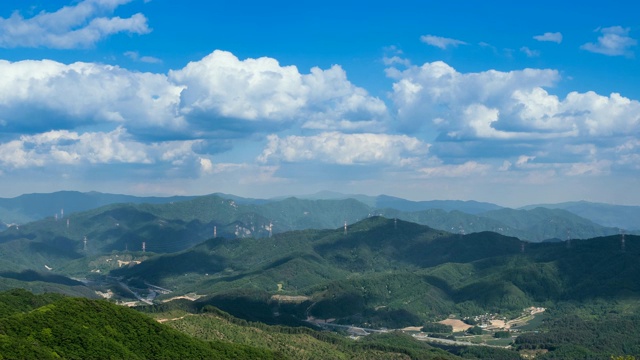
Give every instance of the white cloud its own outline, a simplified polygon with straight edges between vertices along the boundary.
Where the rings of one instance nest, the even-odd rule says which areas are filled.
[[[611,160],[606,160],[602,159],[604,160],[600,160],[588,163],[579,163],[571,164],[570,168],[566,171],[566,175],[570,176],[593,175],[599,175],[606,174],[610,173],[610,168],[612,164]]]
[[[0,81],[0,128],[7,133],[38,133],[53,129],[72,129],[78,126],[94,126],[110,124],[112,128],[123,126],[133,135],[163,138],[236,138],[287,127],[296,127],[326,131],[338,130],[348,132],[380,132],[385,130],[389,116],[384,102],[349,82],[343,69],[336,65],[325,71],[314,67],[309,74],[300,74],[295,66],[280,66],[276,60],[269,58],[239,60],[228,52],[216,51],[211,55],[180,70],[171,71],[170,75],[134,72],[115,66],[79,62],[68,65],[49,60],[9,62],[0,60],[0,73],[5,74]],[[126,55],[138,59],[138,54],[133,52]]]
[[[406,66],[410,66],[411,64],[410,60],[405,58],[402,58],[396,55],[397,56],[387,57],[383,57],[383,61],[384,65],[388,66],[398,64]]]
[[[459,165],[443,165],[423,168],[418,170],[423,177],[431,178],[444,177],[446,178],[450,177],[457,178],[481,175],[484,175],[491,170],[491,166],[487,164],[484,164],[473,161],[469,161]]]
[[[100,15],[110,14],[119,6],[127,3],[133,0],[84,0],[73,6],[66,6],[52,13],[42,12],[32,18],[26,19],[19,13],[15,12],[8,18],[0,18],[0,46],[5,48],[26,47],[46,47],[64,49],[92,46],[97,42],[111,35],[123,32],[138,34],[145,34],[151,31],[147,24],[147,19],[143,14],[137,13],[128,18],[114,17],[105,17]]]
[[[614,26],[612,27],[602,28],[596,29],[603,35],[598,37],[597,43],[587,43],[581,46],[582,49],[592,52],[612,56],[631,55],[634,53],[628,49],[637,45],[637,40],[630,37],[629,34],[630,29],[619,26]]]
[[[430,35],[424,35],[420,37],[421,41],[429,45],[437,47],[441,49],[445,49],[448,47],[456,47],[460,45],[466,45],[467,43],[463,41],[455,39]]]
[[[140,56],[140,54],[136,51],[128,51],[124,53],[124,55],[134,61],[138,61],[146,63],[162,63],[162,60],[158,58],[150,56]]]
[[[386,106],[380,99],[372,97],[363,89],[355,86],[348,81],[344,70],[339,66],[335,65],[326,70],[312,68],[310,74],[301,74],[295,66],[281,66],[276,59],[266,57],[255,59],[240,60],[229,52],[216,50],[202,60],[189,63],[185,68],[169,72],[169,77],[173,82],[185,86],[182,96],[182,111],[186,116],[203,117],[214,123],[218,118],[236,119],[250,121],[266,121],[278,123],[296,121],[307,121],[306,128],[313,128],[322,123],[321,128],[331,127],[339,130],[345,122],[364,122],[379,125],[387,116]]]
[[[23,135],[18,139],[0,144],[0,163],[6,168],[18,169],[32,167],[54,167],[58,165],[79,165],[86,164],[104,165],[113,164],[166,164],[170,166],[189,167],[191,163],[198,162],[203,172],[210,172],[213,168],[210,160],[199,156],[193,151],[193,147],[202,140],[170,141],[147,143],[137,141],[130,136],[124,128],[119,127],[111,132],[89,132],[81,133],[64,130],[56,130],[33,135]]]
[[[554,42],[559,44],[561,43],[563,39],[563,35],[559,32],[547,32],[542,35],[539,35],[532,37],[536,40],[546,42]]]
[[[205,173],[209,173],[213,172],[213,164],[211,160],[206,158],[200,158],[199,160],[201,172]]]
[[[489,136],[495,133],[486,126],[499,130],[496,126],[505,122],[504,116],[510,116],[515,110],[519,110],[518,104],[512,100],[515,90],[534,88],[553,85],[559,78],[557,71],[550,70],[527,69],[518,71],[502,72],[493,70],[477,73],[460,73],[446,63],[439,62],[427,63],[419,67],[413,66],[398,74],[391,97],[396,106],[398,119],[406,130],[434,129],[443,134],[451,133],[459,136]],[[474,113],[486,109],[490,110],[495,118],[489,118],[487,114],[477,117]],[[482,129],[480,133],[475,132]]]
[[[563,100],[549,93],[543,88],[551,86],[560,78],[556,70],[528,69],[506,72],[492,70],[479,73],[460,73],[443,62],[433,62],[419,67],[415,66],[398,73],[391,96],[397,108],[397,116],[407,131],[433,131],[451,138],[518,139],[526,140],[574,137],[601,137],[631,134],[640,135],[640,103],[615,93],[605,96],[590,92],[583,93],[571,92]]]
[[[268,144],[258,159],[262,163],[277,161],[290,162],[302,162],[309,161],[343,165],[364,164],[380,164],[396,166],[406,166],[414,164],[425,158],[428,152],[429,146],[418,139],[409,137],[405,135],[393,135],[365,133],[361,134],[344,134],[336,132],[328,132],[313,136],[289,136],[282,138],[276,135],[269,135]]]
[[[144,131],[155,131],[159,125],[165,132],[175,131],[184,128],[184,120],[178,115],[179,97],[183,87],[169,83],[166,76],[159,74],[131,72],[118,67],[91,63],[75,63],[67,65],[48,60],[36,61],[23,61],[12,63],[0,60],[0,73],[4,74],[0,84],[0,106],[4,122],[3,127],[5,131],[24,131],[37,132],[53,128],[71,128],[82,125],[90,125],[103,123],[126,124],[128,129],[147,129]]]
[[[529,57],[536,57],[540,56],[540,52],[536,50],[532,50],[525,46],[520,48],[520,51],[526,54],[528,58]]]

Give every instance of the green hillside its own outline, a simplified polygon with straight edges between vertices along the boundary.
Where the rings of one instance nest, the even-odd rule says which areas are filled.
[[[565,239],[568,233],[572,238],[586,238],[619,233],[619,229],[605,228],[561,210],[536,209],[531,211],[504,209],[492,211],[479,215],[472,215],[457,211],[449,212],[433,209],[416,212],[403,212],[391,209],[377,210],[353,199],[333,200],[304,200],[292,198],[269,202],[246,201],[238,202],[215,195],[210,195],[183,201],[160,204],[114,204],[68,216],[64,219],[49,218],[19,226],[14,226],[0,233],[0,254],[4,255],[0,263],[0,269],[27,270],[59,269],[74,260],[89,259],[85,263],[113,252],[142,251],[157,253],[170,253],[187,249],[215,235],[226,238],[265,238],[270,235],[293,230],[316,229],[334,229],[343,225],[346,219],[349,223],[377,214],[422,224],[453,233],[469,234],[477,232],[490,231],[531,241],[539,241],[556,238]],[[78,269],[86,273],[94,269]]]
[[[524,240],[538,242],[548,239],[560,239],[564,240],[568,238],[579,239],[583,239],[617,234],[621,231],[617,228],[604,227],[570,212],[562,209],[550,209],[540,207],[528,210],[500,209],[482,213],[480,216],[498,221],[507,226],[513,229],[519,229],[513,234]]]
[[[517,239],[489,232],[466,235],[454,235],[416,224],[375,217],[350,226],[346,235],[343,229],[315,231],[309,230],[280,234],[268,239],[213,239],[186,251],[154,257],[135,266],[113,270],[112,274],[139,284],[145,281],[182,293],[212,294],[211,303],[233,314],[273,323],[280,321],[273,313],[287,314],[302,320],[309,315],[319,318],[337,318],[339,322],[399,327],[456,313],[469,315],[486,312],[516,312],[531,305],[567,301],[587,301],[598,298],[614,298],[640,295],[640,287],[634,279],[640,272],[640,251],[636,237],[628,236],[625,251],[621,251],[619,236],[561,243],[525,243]],[[306,296],[306,302],[284,306],[275,300],[280,296]],[[236,306],[243,301],[253,304],[256,314],[250,314]]]
[[[194,359],[198,358],[231,359],[243,358],[250,359],[274,359],[283,357],[271,351],[243,345],[217,341],[206,342],[192,338],[178,331],[161,324],[135,310],[114,305],[102,300],[91,300],[80,298],[62,298],[58,296],[44,295],[37,296],[23,291],[11,291],[13,292],[0,294],[0,355],[5,359],[102,359],[106,358],[135,359]]]
[[[448,352],[414,340],[410,336],[400,333],[392,333],[373,335],[357,341],[333,332],[318,331],[303,327],[295,328],[251,323],[237,318],[208,305],[196,312],[184,311],[174,304],[134,309],[118,306],[103,300],[91,300],[80,298],[71,298],[53,294],[35,295],[26,291],[18,289],[0,293],[0,358],[5,359],[361,359],[442,359],[461,359]],[[465,357],[475,359],[479,357]]]
[[[523,209],[527,210],[541,207],[551,209],[562,209],[584,218],[588,219],[598,224],[609,227],[615,227],[630,230],[640,230],[640,206],[630,206],[588,202],[586,201],[578,201],[576,202],[567,202],[555,204],[542,204],[523,207]]]
[[[79,275],[92,268],[89,286],[104,293],[113,292],[112,299],[124,300],[136,297],[157,303],[183,295],[198,299],[194,301],[181,300],[179,309],[191,314],[175,324],[184,324],[184,332],[206,332],[207,320],[197,315],[212,305],[246,321],[301,327],[312,326],[308,321],[321,325],[326,318],[337,326],[354,324],[373,329],[416,326],[448,318],[450,314],[462,317],[493,313],[509,318],[519,316],[523,308],[540,305],[552,310],[569,309],[564,314],[556,312],[552,320],[573,314],[583,321],[602,319],[610,322],[639,310],[640,237],[626,235],[624,245],[620,235],[565,242],[532,243],[490,232],[455,234],[400,220],[374,216],[350,225],[326,230],[304,230],[275,233],[272,237],[212,238],[185,250],[162,254],[120,251],[91,255],[76,250],[77,257],[59,255],[59,266],[43,273],[17,269],[0,272],[3,281],[42,286],[46,283],[57,291],[90,288],[62,275]],[[139,222],[156,221],[161,214],[153,211],[169,211],[164,206],[142,205],[134,207],[114,206],[111,210],[122,211],[123,227]],[[568,353],[575,354],[575,349],[567,348],[556,335],[542,340],[529,336],[521,338],[520,350],[554,350],[561,347]],[[593,332],[582,345],[591,354],[610,355],[631,353],[617,343],[604,350],[594,347]],[[3,246],[23,244],[15,248],[15,255],[35,246],[24,238],[6,241]],[[223,199],[211,199],[221,213],[232,214],[236,206]],[[551,334],[561,333],[566,322],[548,322],[541,328]],[[36,251],[30,264],[50,260]],[[192,215],[191,221],[208,221],[204,215]],[[327,351],[346,352],[326,345],[318,345]],[[96,211],[94,216],[107,216],[105,211]],[[376,351],[388,351],[376,344]],[[171,211],[184,212],[184,206]],[[10,265],[13,259],[2,259]],[[161,304],[157,310],[165,313]]]
[[[293,359],[421,359],[454,359],[459,358],[447,352],[433,347],[425,343],[418,342],[403,334],[397,333],[391,333],[383,335],[375,335],[355,341],[333,332],[321,332],[303,327],[294,328],[279,326],[271,326],[258,323],[253,323],[235,318],[213,307],[207,306],[200,312],[192,313],[188,312],[172,311],[151,314],[165,324],[192,336],[204,340],[216,340],[268,349]],[[148,311],[153,309],[143,307],[142,311]]]
[[[177,201],[183,201],[193,197],[178,196],[170,197],[139,197],[127,195],[111,194],[96,192],[58,191],[60,192],[48,193],[27,194],[11,198],[0,198],[0,221],[7,223],[14,223],[23,224],[56,215],[62,216],[81,211],[85,211],[111,204],[120,203],[167,203]]]

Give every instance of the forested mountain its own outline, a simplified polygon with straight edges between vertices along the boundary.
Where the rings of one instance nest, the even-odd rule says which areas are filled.
[[[561,209],[565,210],[603,226],[620,228],[630,230],[640,230],[640,206],[630,206],[588,202],[586,201],[580,201],[576,202],[567,202],[555,204],[542,204],[523,207],[526,211],[537,207],[542,207],[550,209]]]
[[[196,310],[178,302],[133,310],[112,304],[106,301],[71,298],[53,294],[34,295],[22,289],[0,293],[0,355],[4,359],[274,359],[318,360],[325,359],[401,360],[420,359],[462,359],[452,353],[415,340],[411,336],[400,333],[375,334],[355,341],[333,332],[311,330],[308,326],[295,328],[252,323],[236,318],[209,305]],[[487,348],[480,351],[462,351],[465,359],[502,358],[516,358],[518,353],[508,350]]]
[[[289,306],[290,315],[303,319],[302,313],[321,318],[340,318],[347,323],[374,324],[381,326],[403,326],[452,313],[470,314],[497,311],[515,311],[537,303],[564,301],[583,301],[600,298],[615,298],[640,294],[640,285],[634,280],[640,273],[640,244],[636,236],[627,236],[623,252],[619,236],[558,243],[526,243],[514,238],[488,232],[465,235],[450,234],[415,224],[376,217],[351,225],[345,235],[342,229],[333,230],[289,232],[264,239],[212,239],[187,251],[155,257],[133,267],[114,270],[113,275],[123,277],[134,283],[147,282],[184,293],[191,292],[214,294],[213,304],[234,314],[234,307],[248,308],[239,299],[263,306],[251,306],[257,311],[255,320],[274,322],[271,295],[304,295],[306,300],[298,306]]]
[[[65,240],[46,241],[45,221],[34,223],[17,230],[36,235],[30,238],[5,239],[0,249],[13,249],[11,256],[3,257],[4,266],[15,266],[0,273],[0,286],[26,284],[36,291],[84,292],[90,297],[90,288],[112,293],[112,300],[155,298],[156,302],[186,295],[199,299],[185,304],[194,314],[209,306],[215,306],[245,320],[270,324],[305,325],[307,319],[334,319],[335,324],[357,324],[372,328],[413,326],[446,318],[451,314],[466,316],[488,313],[519,314],[523,308],[535,305],[556,308],[572,305],[578,308],[602,307],[605,318],[612,311],[623,315],[639,310],[636,299],[640,296],[640,237],[629,235],[557,242],[532,243],[490,232],[466,234],[452,233],[401,220],[372,216],[353,224],[330,229],[288,231],[260,237],[216,237],[181,251],[158,254],[105,248],[94,254],[78,247],[82,241],[65,249]],[[158,219],[181,216],[184,222],[205,223],[214,217],[232,220],[241,213],[242,206],[232,201],[213,196],[165,206],[157,205],[114,206],[71,216],[71,223],[90,231],[95,224],[118,220],[119,227],[133,228],[136,223],[160,223]],[[17,257],[35,249],[32,259],[22,261],[35,266],[40,262],[52,260],[51,253],[57,254],[56,267],[43,273],[17,268]],[[531,337],[520,340],[520,349],[560,346],[556,337],[541,339]],[[315,209],[297,198],[287,202],[303,214],[290,222],[306,220],[305,210],[321,211],[325,201],[311,201]],[[152,244],[165,240],[169,245],[175,233],[165,236],[160,231],[139,236]],[[342,214],[362,208],[359,202],[346,203]],[[85,284],[61,275],[87,277],[92,281]],[[550,323],[549,331],[561,331],[562,325]],[[66,224],[48,219],[50,225],[66,228]],[[194,211],[208,205],[210,212],[205,214]],[[587,353],[602,355],[589,344]],[[615,344],[613,354],[626,352]],[[320,217],[318,221],[332,221],[330,217]],[[64,305],[73,308],[80,305],[71,303]],[[166,222],[161,229],[171,228]]]
[[[338,226],[342,221],[354,222],[374,213],[391,217],[392,213],[406,220],[418,222],[435,228],[450,231],[455,228],[459,231],[471,232],[478,231],[496,231],[511,236],[517,236],[537,241],[546,239],[532,221],[522,222],[516,227],[508,222],[514,216],[506,214],[516,210],[501,207],[495,204],[472,201],[440,200],[422,201],[412,201],[385,195],[374,196],[341,194],[332,192],[322,192],[312,195],[301,196],[296,199],[303,203],[302,208],[314,203],[321,204],[330,204],[321,209],[326,217],[337,215],[344,218],[331,221],[330,226],[320,221],[313,224],[315,228]],[[30,194],[8,199],[0,199],[0,223],[22,225],[29,222],[49,217],[63,217],[79,211],[89,210],[112,204],[166,204],[194,199],[199,197],[141,197],[93,192],[86,193],[63,191],[49,194]],[[637,219],[640,214],[640,208],[631,206],[622,206],[581,202],[550,205],[528,206],[520,210],[534,210],[537,206],[549,209],[563,209],[589,220],[597,224],[591,233],[588,228],[584,228],[584,219],[572,219],[568,222],[566,214],[548,213],[549,221],[554,221],[554,217],[560,216],[567,227],[574,228],[576,234],[586,234],[582,238],[604,235],[605,227],[633,230],[637,228]],[[205,198],[216,197],[232,201],[238,205],[247,207],[244,212],[257,212],[273,221],[278,218],[278,213],[273,213],[270,208],[284,208],[287,215],[300,215],[285,208],[293,198],[287,197],[272,199],[254,199],[219,193],[201,197]],[[364,204],[366,209],[349,214],[334,214],[331,205],[340,207],[343,201],[354,202]],[[294,224],[285,224],[281,226],[275,221],[276,231],[283,231],[306,228],[307,220]],[[566,238],[566,236],[549,232],[550,238]],[[451,213],[445,224],[441,222],[444,218]],[[307,218],[318,217],[317,211]],[[579,220],[576,225],[572,220]]]
[[[13,224],[11,223],[23,224],[56,215],[63,217],[65,213],[68,215],[75,212],[88,210],[115,203],[167,203],[177,201],[183,201],[194,197],[192,196],[154,197],[139,197],[135,196],[94,192],[61,191],[52,193],[38,193],[21,195],[13,198],[0,198],[0,221],[6,224]]]
[[[7,293],[0,293],[0,355],[5,359],[103,359],[107,358],[132,359],[239,359],[267,359],[284,358],[274,352],[245,345],[216,341],[207,342],[195,339],[162,324],[132,309],[115,305],[103,300],[90,300],[82,298],[68,298],[52,295],[33,295],[25,291],[15,290]]]
[[[529,210],[500,209],[473,215],[454,210],[449,212],[437,209],[408,212],[392,209],[376,209],[354,199],[332,200],[307,200],[292,198],[262,203],[250,200],[238,202],[215,195],[209,195],[182,201],[154,204],[113,204],[86,211],[77,212],[58,217],[50,216],[42,220],[8,228],[0,234],[0,269],[14,270],[56,268],[71,260],[107,254],[113,251],[140,251],[144,250],[159,253],[166,253],[184,250],[214,236],[229,238],[248,237],[262,238],[274,234],[293,230],[316,229],[332,229],[376,215],[424,224],[436,229],[465,234],[476,232],[490,231],[530,241],[541,241],[551,239],[586,238],[620,233],[618,229],[606,228],[562,210],[537,209]]]
[[[322,200],[335,200],[354,199],[363,203],[373,208],[382,209],[390,208],[405,212],[411,212],[429,210],[435,209],[447,211],[458,211],[470,214],[474,214],[502,208],[501,206],[495,204],[475,201],[445,200],[413,201],[386,195],[371,196],[356,194],[345,194],[327,191],[309,195],[296,196],[301,199]]]

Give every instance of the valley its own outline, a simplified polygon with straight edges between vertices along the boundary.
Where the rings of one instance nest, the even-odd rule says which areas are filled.
[[[578,321],[620,322],[619,317],[631,317],[639,310],[640,238],[630,230],[610,229],[560,211],[495,209],[473,215],[453,210],[422,210],[416,213],[376,209],[354,199],[314,200],[289,199],[270,201],[227,199],[214,195],[159,204],[115,204],[14,226],[0,233],[0,290],[20,287],[37,293],[52,292],[105,300],[156,316],[166,326],[204,326],[203,311],[215,308],[249,323],[330,331],[365,342],[403,332],[412,340],[436,346],[453,355],[506,350],[512,356],[533,353],[540,358],[576,353],[575,343],[557,343],[563,327]],[[478,227],[479,232],[442,229],[469,220],[466,229],[488,225],[515,232],[534,231],[530,237],[543,241],[528,241]],[[547,237],[567,231],[565,226],[573,226],[572,234],[593,234],[588,238],[553,239]],[[634,342],[621,346],[614,341],[605,351],[619,355],[637,347]],[[404,216],[439,223],[440,228],[404,220]],[[583,353],[602,354],[600,349],[587,344],[580,348]],[[594,334],[588,333],[579,341],[590,342]],[[202,331],[192,327],[191,336]],[[343,223],[349,217],[360,220]],[[397,215],[385,218],[382,213]]]

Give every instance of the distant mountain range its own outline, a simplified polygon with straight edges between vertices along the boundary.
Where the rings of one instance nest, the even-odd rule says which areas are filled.
[[[336,318],[339,322],[401,327],[432,317],[444,317],[451,313],[481,313],[497,311],[517,311],[534,303],[624,298],[640,294],[640,284],[635,280],[640,272],[640,237],[628,235],[625,247],[621,244],[619,235],[567,243],[525,243],[515,238],[487,232],[464,235],[451,234],[420,225],[373,216],[350,226],[346,234],[340,229],[287,232],[268,239],[211,239],[186,251],[154,257],[135,266],[116,269],[111,274],[139,284],[147,282],[172,289],[179,293],[195,292],[215,295],[206,301],[224,310],[262,322],[275,322],[274,311],[304,318],[306,313],[321,319]],[[299,305],[274,309],[268,297],[274,294],[306,296]]]
[[[527,206],[522,208],[526,210],[541,207],[551,209],[560,209],[568,211],[579,216],[590,220],[603,226],[620,228],[630,230],[640,230],[640,206],[633,206],[617,205],[581,201],[577,202],[567,202],[555,204],[544,204]]]
[[[377,215],[418,223],[451,233],[460,234],[489,231],[533,242],[564,240],[568,238],[581,239],[618,234],[620,229],[602,226],[565,210],[541,208],[516,210],[483,203],[453,201],[429,202],[415,202],[383,196],[375,198],[379,204],[398,204],[399,209],[373,207],[353,198],[322,200],[290,198],[275,200],[248,199],[226,195],[212,195],[189,198],[141,198],[119,195],[92,193],[61,192],[50,194],[34,194],[12,199],[4,199],[4,205],[22,215],[35,216],[53,212],[56,216],[49,215],[44,219],[8,228],[0,233],[0,270],[17,270],[57,268],[71,260],[118,251],[148,251],[158,253],[168,253],[184,250],[214,236],[227,238],[264,237],[292,230],[321,229],[334,229]],[[471,215],[459,209],[493,209]],[[400,209],[416,209],[437,205],[450,209],[428,209],[409,211]],[[57,213],[59,205],[66,206],[65,214]],[[91,207],[111,201],[115,203],[96,208]]]
[[[143,197],[95,192],[60,191],[52,193],[41,193],[27,194],[12,198],[0,198],[0,222],[7,224],[22,224],[56,215],[62,216],[76,212],[88,210],[115,203],[148,203],[153,204],[187,200],[193,198],[193,196],[155,197]]]
[[[76,212],[89,210],[112,204],[163,204],[190,200],[201,196],[147,197],[92,192],[84,193],[72,191],[63,191],[47,194],[27,194],[12,198],[0,198],[0,224],[23,224],[48,217],[67,215]],[[513,210],[485,202],[449,200],[413,201],[385,195],[376,196],[343,194],[335,192],[324,191],[314,194],[295,197],[301,200],[342,200],[353,199],[367,206],[367,212],[390,213],[394,210],[404,213],[415,213],[431,210],[440,210],[447,213],[456,212],[499,220],[491,212],[502,209]],[[537,208],[556,209],[564,210],[604,227],[624,229],[632,232],[640,229],[640,206],[625,206],[586,202],[582,201],[553,204],[532,205],[523,207],[517,210],[533,210]],[[246,198],[228,194],[217,193],[211,194],[224,199],[233,200],[236,204],[260,206],[273,203],[279,203],[291,197],[284,197],[269,199],[260,199]],[[342,220],[354,221],[359,218]],[[445,225],[436,227],[445,229]],[[559,238],[566,238],[565,234]],[[470,220],[476,219],[470,216]]]

